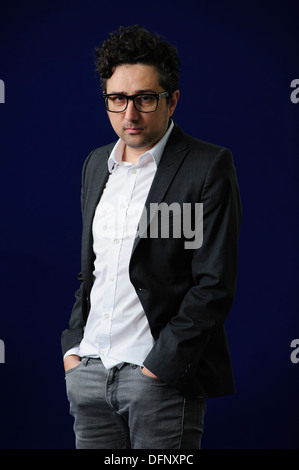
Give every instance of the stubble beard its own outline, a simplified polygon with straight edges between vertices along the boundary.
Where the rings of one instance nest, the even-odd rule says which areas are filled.
[[[125,143],[128,147],[136,149],[145,147],[150,148],[154,146],[163,136],[162,132],[157,132],[150,135],[126,135],[125,131],[123,131],[121,138]]]

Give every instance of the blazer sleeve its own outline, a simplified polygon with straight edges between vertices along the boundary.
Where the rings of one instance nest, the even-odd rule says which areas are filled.
[[[82,272],[80,272],[77,277],[77,278],[80,283],[80,287],[75,293],[75,303],[74,303],[69,322],[69,328],[64,330],[61,337],[61,343],[63,355],[70,349],[79,343],[80,343],[83,337],[84,329],[88,313],[89,304],[87,294],[84,287]],[[88,156],[84,163],[82,171],[81,194],[81,205],[82,219],[84,219],[85,201],[85,178],[87,166],[94,151],[92,151]]]
[[[192,261],[192,273],[194,284],[185,295],[179,309],[161,331],[159,337],[144,362],[147,368],[165,382],[181,388],[186,374],[194,374],[209,341],[223,325],[232,304],[235,293],[237,277],[238,253],[238,241],[241,219],[241,206],[238,185],[232,156],[230,151],[222,148],[212,161],[208,170],[203,187],[200,200],[203,204],[203,242],[200,248],[194,250]]]
[[[84,311],[86,308],[85,304],[86,300],[86,296],[83,282],[82,281],[82,275],[80,272],[78,275],[78,279],[81,283],[79,289],[75,293],[75,301],[69,322],[69,328],[64,330],[62,333],[61,340],[62,351],[63,355],[69,350],[79,343],[80,343],[83,337],[83,333],[85,324],[84,315]]]

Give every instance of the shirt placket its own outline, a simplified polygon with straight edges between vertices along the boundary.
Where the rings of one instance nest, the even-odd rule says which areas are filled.
[[[120,254],[126,233],[127,214],[131,201],[138,174],[140,170],[134,167],[125,167],[119,168],[124,174],[122,185],[122,191],[115,195],[114,201],[115,213],[114,237],[111,237],[108,256],[107,277],[105,285],[105,291],[103,297],[103,309],[101,327],[101,333],[99,339],[99,350],[101,355],[107,355],[111,347],[111,337],[114,311],[118,278],[118,270]]]

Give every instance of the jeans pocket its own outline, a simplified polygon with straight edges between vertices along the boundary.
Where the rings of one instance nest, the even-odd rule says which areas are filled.
[[[140,366],[138,366],[137,369],[138,376],[144,380],[144,381],[150,383],[148,384],[159,385],[167,385],[161,379],[153,377],[150,377],[146,375],[142,372],[142,367]]]
[[[65,376],[66,376],[71,373],[75,371],[81,366],[82,362],[82,360],[79,364],[74,367],[71,368],[65,371]]]

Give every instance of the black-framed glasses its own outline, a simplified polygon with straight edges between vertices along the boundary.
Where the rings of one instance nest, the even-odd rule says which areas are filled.
[[[169,96],[169,93],[166,91],[159,94],[149,93],[142,93],[134,95],[116,94],[111,94],[103,93],[103,97],[106,109],[110,112],[119,113],[124,112],[127,108],[129,100],[132,100],[136,110],[143,113],[150,113],[156,111],[158,105],[159,99]]]

